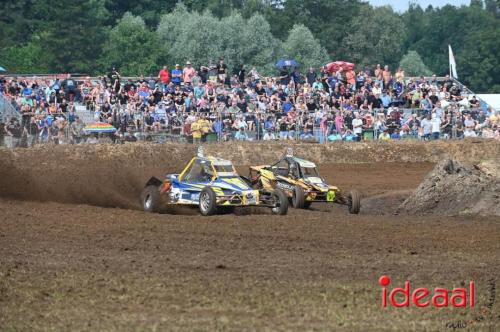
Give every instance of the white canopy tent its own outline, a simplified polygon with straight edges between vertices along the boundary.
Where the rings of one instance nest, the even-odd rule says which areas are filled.
[[[495,110],[500,111],[500,94],[476,94],[476,97],[481,100],[483,101],[490,106]]]

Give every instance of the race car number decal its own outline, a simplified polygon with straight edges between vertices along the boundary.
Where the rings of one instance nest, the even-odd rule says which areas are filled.
[[[333,191],[328,191],[327,196],[326,198],[328,202],[332,202],[334,200],[335,196],[335,192]]]

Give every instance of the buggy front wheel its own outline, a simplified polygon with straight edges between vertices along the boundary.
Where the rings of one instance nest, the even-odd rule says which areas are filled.
[[[348,203],[349,213],[354,214],[358,214],[360,210],[360,195],[358,191],[354,190],[353,190],[349,193],[348,198]]]
[[[271,209],[272,213],[276,215],[285,215],[287,214],[288,206],[288,199],[284,192],[280,189],[276,189],[272,192],[272,196],[274,205]]]
[[[156,213],[160,212],[160,195],[159,188],[154,185],[150,185],[146,187],[142,190],[141,197],[141,204],[145,212]]]
[[[216,195],[212,188],[209,187],[205,187],[201,192],[199,198],[199,209],[201,214],[205,216],[209,216],[215,214],[217,210],[217,204]]]

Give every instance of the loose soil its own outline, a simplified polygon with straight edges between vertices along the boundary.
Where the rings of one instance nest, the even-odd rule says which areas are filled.
[[[468,324],[472,331],[494,331],[500,328],[500,305],[487,306],[491,294],[490,283],[499,283],[500,229],[498,216],[478,216],[396,215],[398,206],[415,190],[434,166],[435,156],[411,162],[371,160],[356,164],[350,159],[318,161],[322,175],[344,190],[357,189],[364,195],[361,215],[349,215],[345,207],[314,204],[310,211],[291,209],[286,217],[240,212],[222,216],[202,217],[194,211],[180,215],[144,213],[138,209],[137,196],[148,177],[178,171],[192,154],[185,152],[178,158],[150,155],[148,147],[125,153],[120,148],[58,147],[48,157],[42,148],[0,153],[9,157],[0,159],[0,318],[0,331],[58,330],[146,331],[184,330],[211,331],[313,330],[320,331],[445,331],[447,323],[468,322],[482,316],[482,321]],[[459,287],[474,279],[476,286],[476,305],[474,309],[381,308],[380,275],[389,275],[392,280],[391,287],[400,287],[409,279],[414,287]],[[241,158],[240,165],[265,162],[262,157]],[[141,157],[129,158],[134,153]]]

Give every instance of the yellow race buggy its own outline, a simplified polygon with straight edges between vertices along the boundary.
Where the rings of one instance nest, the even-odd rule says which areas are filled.
[[[293,156],[293,153],[289,151],[284,157],[277,162],[271,165],[251,166],[250,169],[249,179],[255,189],[259,189],[270,190],[279,189],[283,190],[291,202],[294,208],[307,209],[314,202],[338,203],[348,207],[349,213],[356,214],[360,212],[360,194],[355,190],[345,193],[335,186],[328,185],[325,180],[319,174],[315,164],[312,162]]]

